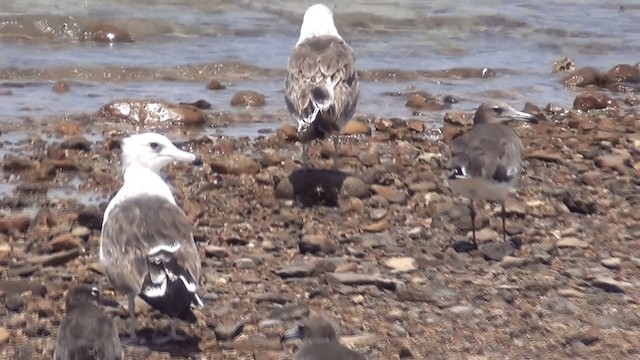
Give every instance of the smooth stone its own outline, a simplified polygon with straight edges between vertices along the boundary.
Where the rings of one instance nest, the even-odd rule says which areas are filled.
[[[622,262],[620,258],[612,257],[608,258],[606,258],[601,260],[601,264],[606,267],[612,269],[619,269],[621,268],[621,264]]]
[[[244,326],[244,322],[238,322],[236,323],[224,324],[216,326],[214,329],[214,333],[216,337],[216,339],[221,340],[231,340],[235,338],[243,332]]]
[[[586,242],[575,237],[566,237],[561,239],[556,242],[556,247],[561,248],[580,248],[585,249],[591,247],[591,245]]]
[[[411,257],[396,257],[388,259],[384,262],[387,267],[397,272],[408,272],[416,270],[418,268],[417,263],[415,259]]]

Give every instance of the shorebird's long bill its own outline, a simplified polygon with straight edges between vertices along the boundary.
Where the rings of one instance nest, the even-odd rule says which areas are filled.
[[[514,109],[512,113],[509,114],[509,118],[513,120],[526,122],[527,123],[537,124],[538,123],[538,119],[532,115],[531,114],[520,111],[518,111]]]

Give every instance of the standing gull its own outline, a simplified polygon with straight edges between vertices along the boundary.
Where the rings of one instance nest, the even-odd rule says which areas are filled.
[[[453,141],[451,147],[451,171],[448,178],[449,186],[454,193],[468,198],[472,223],[473,241],[477,248],[475,233],[475,217],[474,200],[486,200],[500,202],[502,206],[503,239],[506,240],[505,212],[504,202],[509,192],[514,188],[523,172],[522,165],[522,143],[515,131],[505,124],[511,120],[523,121],[530,123],[538,123],[537,119],[533,115],[515,110],[507,104],[496,101],[490,101],[482,104],[474,114],[474,127],[469,131]]]
[[[285,101],[290,115],[298,122],[298,132],[303,148],[302,158],[304,167],[307,167],[307,148],[310,141],[333,134],[334,150],[334,169],[338,169],[337,159],[338,133],[354,114],[359,96],[359,83],[356,69],[354,52],[339,34],[334,24],[332,11],[324,5],[317,4],[308,8],[305,12],[299,38],[288,60],[288,72],[285,82]]]
[[[303,341],[303,344],[295,354],[292,360],[367,360],[363,355],[340,344],[337,337],[335,330],[330,322],[321,317],[310,317],[285,332],[281,337],[281,341],[297,338]]]
[[[99,291],[95,286],[81,285],[69,290],[66,299],[66,315],[60,325],[58,337],[53,360],[82,360],[87,359],[118,360],[122,358],[122,349],[118,333],[112,318],[106,315],[97,305],[99,301]]]
[[[155,133],[132,135],[122,141],[122,160],[124,172],[124,184],[108,205],[104,215],[100,246],[100,258],[105,267],[108,278],[116,290],[127,293],[130,318],[131,341],[137,342],[135,327],[135,297],[138,295],[151,306],[172,318],[170,334],[166,338],[156,339],[157,343],[183,339],[176,334],[175,318],[191,322],[196,320],[191,308],[203,305],[196,292],[201,270],[199,256],[192,234],[192,226],[185,214],[177,205],[169,187],[160,176],[160,169],[174,161],[188,162],[199,166],[203,161],[194,154],[180,150],[166,137]]]

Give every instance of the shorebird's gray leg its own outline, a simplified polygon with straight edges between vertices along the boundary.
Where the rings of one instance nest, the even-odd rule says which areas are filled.
[[[130,335],[130,339],[133,343],[137,343],[138,339],[136,333],[136,327],[135,304],[135,296],[137,295],[132,294],[128,294],[128,305],[129,317]]]
[[[159,345],[165,344],[169,342],[175,341],[177,342],[184,341],[187,339],[186,338],[177,334],[176,327],[176,320],[172,318],[171,321],[171,327],[170,331],[168,335],[163,337],[157,338],[153,340],[154,344]]]
[[[469,207],[472,224],[472,232],[473,242],[477,249],[478,248],[476,240],[476,231],[475,227],[476,213],[474,206],[474,201],[470,199]]]
[[[505,218],[506,216],[505,201],[501,202],[502,212],[502,224],[503,236],[503,240],[505,241],[507,240],[506,235],[506,222]]]
[[[336,134],[333,135],[334,152],[334,156],[333,158],[334,162],[333,166],[333,170],[338,170],[338,135]]]

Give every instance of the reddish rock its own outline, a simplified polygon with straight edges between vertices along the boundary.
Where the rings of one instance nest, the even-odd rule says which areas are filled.
[[[610,69],[606,74],[607,81],[612,83],[617,82],[623,82],[636,83],[640,82],[640,68],[632,65],[626,64],[619,64]]]
[[[23,232],[27,230],[30,224],[31,220],[28,215],[17,215],[13,216],[7,217],[0,219],[0,232],[7,233],[11,234],[17,232]]]
[[[265,96],[255,91],[249,90],[243,90],[245,91],[240,91],[234,94],[231,100],[231,105],[233,106],[256,107],[260,107],[265,105]]]
[[[65,93],[69,91],[70,89],[70,87],[68,83],[64,81],[58,81],[52,86],[52,90],[57,93]]]
[[[576,110],[586,111],[594,109],[603,109],[609,107],[617,108],[619,105],[617,101],[604,94],[600,93],[588,92],[580,94],[575,98],[573,105]]]
[[[294,142],[298,140],[298,132],[296,127],[290,124],[284,124],[277,130],[276,134],[279,140],[284,141]]]
[[[86,41],[91,41],[108,43],[125,42],[133,42],[134,40],[132,36],[124,29],[118,26],[110,24],[97,24],[88,27],[84,30],[82,39]]]
[[[192,105],[180,104],[174,104],[157,100],[115,100],[103,106],[100,111],[106,117],[112,119],[117,119],[137,125],[144,125],[150,123],[181,123],[185,125],[192,126],[203,125],[206,121],[206,116],[201,110]]]
[[[212,80],[207,84],[206,88],[210,90],[221,90],[226,89],[226,85],[225,87],[220,81],[216,80]]]
[[[600,85],[604,82],[606,77],[602,74],[596,69],[591,67],[585,67],[579,69],[561,80],[564,85],[571,86],[583,87],[589,85]]]
[[[223,158],[217,158],[212,160],[211,167],[213,171],[222,174],[230,174],[234,175],[247,174],[254,174],[260,172],[260,166],[258,162],[242,154],[236,154]]]
[[[341,132],[344,135],[371,135],[372,131],[369,125],[361,121],[353,119],[355,120],[348,121],[342,129]]]

